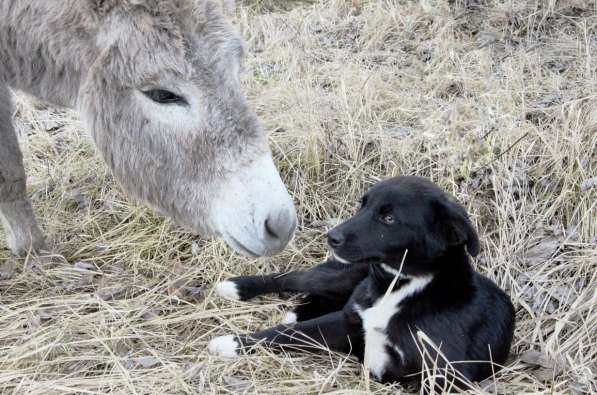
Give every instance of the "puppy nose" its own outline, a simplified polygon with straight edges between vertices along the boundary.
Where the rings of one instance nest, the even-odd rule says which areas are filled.
[[[334,229],[333,229],[329,231],[327,235],[328,243],[331,247],[336,248],[341,246],[344,242],[344,237],[341,233]]]

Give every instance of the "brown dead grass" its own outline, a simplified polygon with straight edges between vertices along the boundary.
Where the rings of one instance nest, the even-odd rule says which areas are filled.
[[[246,303],[225,302],[213,296],[212,287],[217,280],[232,275],[268,272],[316,265],[325,255],[322,223],[350,215],[360,194],[375,181],[396,174],[416,174],[432,178],[466,205],[481,235],[483,250],[475,265],[510,293],[517,310],[517,326],[511,362],[493,378],[470,389],[474,393],[594,393],[597,389],[597,250],[596,189],[581,189],[581,183],[597,173],[597,6],[592,1],[355,1],[290,2],[247,0],[238,5],[235,18],[248,43],[245,80],[247,91],[270,135],[277,162],[298,207],[300,223],[296,239],[281,255],[270,259],[250,260],[233,254],[220,240],[198,240],[124,196],[95,153],[90,139],[73,113],[42,108],[19,96],[16,120],[22,133],[31,193],[40,221],[54,251],[66,258],[13,260],[6,250],[0,250],[0,383],[1,393],[285,393],[395,393],[404,389],[370,382],[357,362],[337,354],[273,354],[265,349],[234,361],[210,357],[204,348],[212,336],[250,331],[277,323],[291,303],[273,296]]]

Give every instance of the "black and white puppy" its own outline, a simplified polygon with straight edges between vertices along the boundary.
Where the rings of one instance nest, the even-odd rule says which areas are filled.
[[[331,350],[353,354],[366,364],[372,376],[383,382],[394,381],[406,382],[417,376],[425,366],[446,369],[451,365],[453,381],[469,380],[478,381],[488,377],[506,361],[512,340],[514,327],[514,310],[509,298],[493,281],[474,271],[467,254],[474,256],[480,251],[478,238],[464,208],[431,182],[419,177],[395,177],[376,184],[363,196],[361,207],[355,215],[328,232],[328,243],[333,253],[331,259],[309,270],[258,276],[235,277],[219,283],[216,293],[227,298],[246,300],[260,294],[291,291],[306,293],[305,301],[278,326],[248,335],[224,336],[213,339],[207,347],[212,354],[232,357],[256,344],[297,349],[319,349],[324,345]]]

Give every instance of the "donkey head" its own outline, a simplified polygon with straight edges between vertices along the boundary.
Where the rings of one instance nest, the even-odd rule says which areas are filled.
[[[87,0],[97,17],[96,58],[86,75],[79,98],[79,107],[90,129],[99,150],[116,177],[127,191],[196,233],[221,235],[237,252],[254,256],[275,254],[285,247],[294,232],[296,220],[293,204],[274,165],[265,135],[241,91],[239,75],[243,48],[242,41],[216,7],[208,1],[174,0],[170,1],[146,0]]]

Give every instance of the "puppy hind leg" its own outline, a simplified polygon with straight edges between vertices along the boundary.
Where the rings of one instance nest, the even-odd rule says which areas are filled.
[[[208,345],[208,349],[211,354],[229,357],[236,357],[242,350],[249,351],[258,343],[262,343],[266,346],[278,349],[313,351],[328,349],[335,351],[346,353],[352,352],[358,354],[362,354],[363,345],[361,333],[347,323],[342,310],[310,320],[297,323],[293,326],[281,325],[248,335],[235,336],[231,335],[214,338]]]

